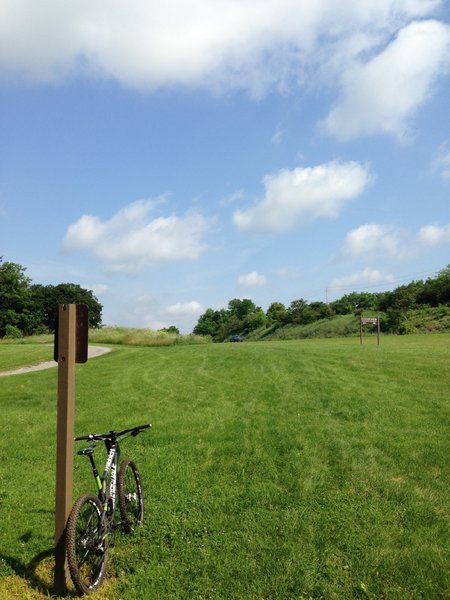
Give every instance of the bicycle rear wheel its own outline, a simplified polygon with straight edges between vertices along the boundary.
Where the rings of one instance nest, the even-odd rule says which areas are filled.
[[[66,543],[67,557],[70,574],[75,587],[80,594],[89,594],[100,586],[105,576],[108,547],[108,539],[102,525],[103,506],[98,498],[91,494],[85,494],[79,498],[73,507],[67,523],[66,536]]]
[[[142,484],[139,472],[134,461],[127,459],[122,462],[119,473],[117,485],[118,489],[118,500],[123,529],[127,533],[132,533],[137,526],[143,523],[144,507]]]

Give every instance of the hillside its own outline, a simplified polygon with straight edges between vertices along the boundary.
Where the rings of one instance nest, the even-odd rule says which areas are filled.
[[[249,341],[318,338],[346,337],[359,336],[360,328],[359,315],[347,314],[319,320],[305,325],[297,325],[289,324],[281,326],[272,325],[268,327],[262,327],[248,334],[245,339]],[[408,311],[404,313],[402,322],[397,334],[423,333],[439,333],[450,332],[450,306],[441,306],[434,308],[425,307]],[[382,333],[391,333],[389,327],[389,316],[385,313],[379,313]],[[375,328],[364,328],[365,335],[369,334]]]

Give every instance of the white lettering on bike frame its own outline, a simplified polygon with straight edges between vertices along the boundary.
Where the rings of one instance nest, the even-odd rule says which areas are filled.
[[[116,473],[117,471],[116,464],[114,461],[111,466],[111,470],[110,491],[110,495],[112,499],[113,508],[114,506],[115,508],[116,485]]]
[[[107,474],[111,470],[110,490],[110,494],[113,503],[113,507],[115,506],[116,486],[116,482],[117,468],[115,459],[116,455],[116,445],[113,445],[109,451],[107,459],[103,476],[103,479],[106,480]]]

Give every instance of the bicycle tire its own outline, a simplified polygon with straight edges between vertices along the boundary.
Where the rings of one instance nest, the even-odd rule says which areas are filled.
[[[86,494],[78,498],[72,509],[67,523],[66,534],[66,547],[67,559],[71,578],[76,589],[81,594],[88,594],[96,590],[101,584],[105,576],[108,550],[108,539],[102,532],[102,521],[103,507],[99,499],[92,494]]]
[[[118,500],[123,530],[127,533],[131,533],[143,522],[144,510],[144,504],[142,484],[140,475],[135,462],[129,459],[125,459],[122,463],[120,467],[117,485],[118,489]]]

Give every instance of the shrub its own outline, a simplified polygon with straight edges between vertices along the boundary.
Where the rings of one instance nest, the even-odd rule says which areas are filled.
[[[19,339],[23,337],[23,334],[19,328],[15,326],[11,325],[6,325],[4,338],[7,339]]]

